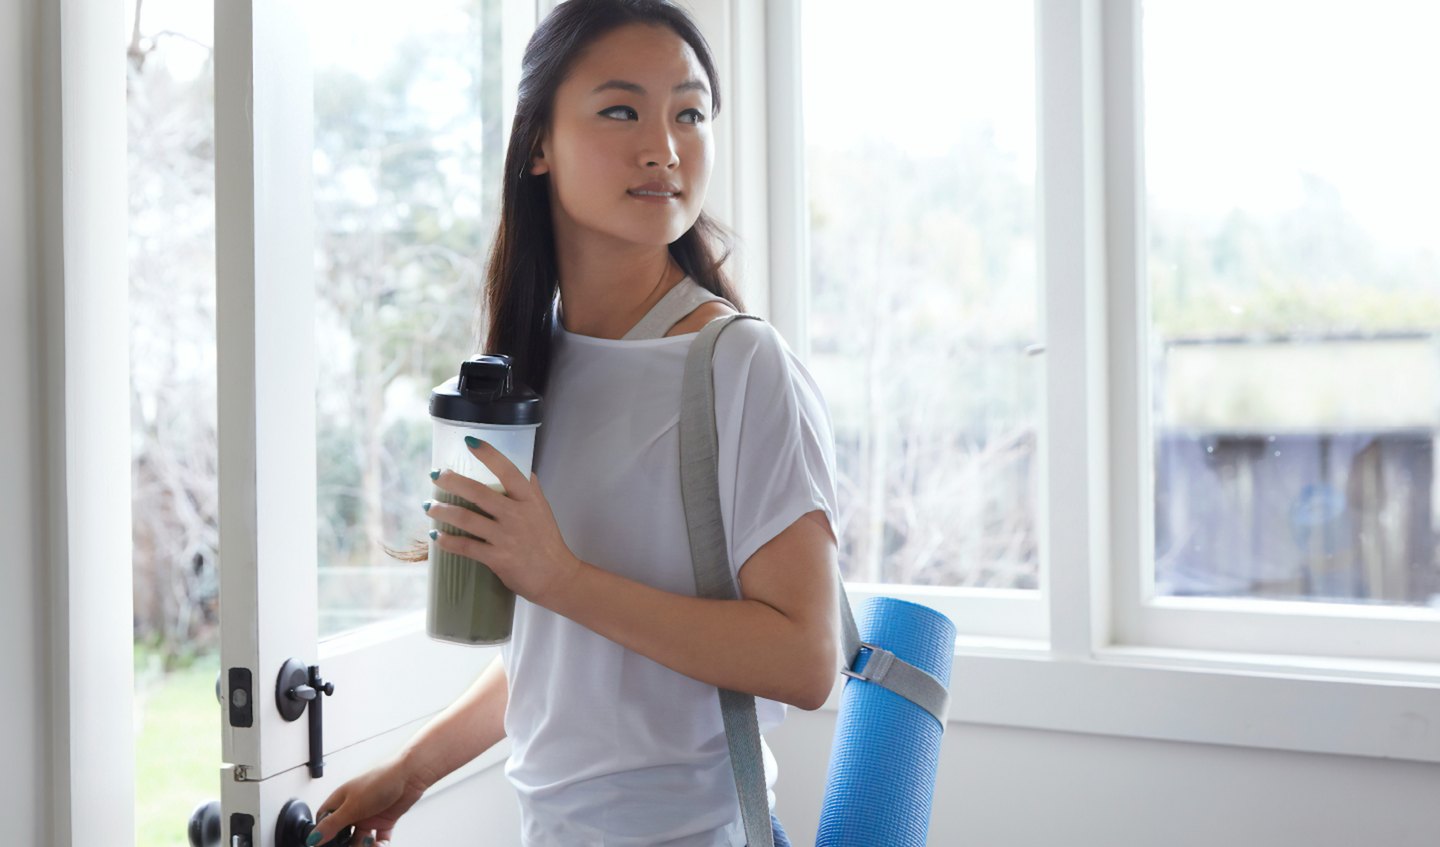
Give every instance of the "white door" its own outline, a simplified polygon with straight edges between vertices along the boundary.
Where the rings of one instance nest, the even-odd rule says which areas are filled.
[[[273,846],[282,806],[299,799],[313,811],[334,788],[397,751],[430,717],[453,701],[489,663],[496,650],[441,644],[424,635],[424,564],[395,561],[383,551],[421,534],[428,454],[425,403],[433,376],[422,367],[398,367],[396,361],[443,361],[448,368],[474,352],[473,311],[483,277],[474,272],[484,255],[455,239],[488,237],[481,225],[495,186],[473,183],[455,187],[396,172],[398,161],[415,170],[417,146],[437,172],[462,183],[504,159],[521,51],[536,21],[536,0],[412,0],[404,4],[310,0],[215,0],[218,380],[221,601],[222,844]],[[334,692],[320,697],[323,771],[311,757],[311,720],[303,708],[288,720],[277,701],[297,680],[281,681],[282,668],[315,666]],[[405,316],[423,311],[434,285],[456,285],[458,319],[422,337],[407,333]],[[451,776],[453,780],[504,755],[500,749]],[[397,196],[424,183],[427,198]],[[422,244],[411,237],[418,231],[441,234]]]

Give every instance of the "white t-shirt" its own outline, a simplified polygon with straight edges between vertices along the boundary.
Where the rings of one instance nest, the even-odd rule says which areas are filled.
[[[512,745],[505,772],[519,795],[525,847],[741,847],[745,840],[716,688],[665,667],[562,616],[518,598],[512,639],[502,647],[510,689],[505,728]],[[696,333],[646,340],[612,340],[567,333],[557,320],[543,422],[538,432],[534,466],[567,545],[583,561],[663,590],[693,596],[696,588],[680,489],[679,424],[684,363]],[[834,528],[836,511],[834,442],[828,408],[812,377],[769,323],[741,319],[722,333],[715,348],[714,371],[721,505],[731,568],[737,573],[754,552],[806,513],[822,509]],[[788,709],[784,703],[756,698],[761,733],[779,725]],[[762,740],[769,801],[773,810],[776,763]]]

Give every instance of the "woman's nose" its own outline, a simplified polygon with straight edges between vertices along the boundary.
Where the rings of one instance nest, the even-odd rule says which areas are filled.
[[[644,141],[639,151],[639,158],[644,167],[651,167],[662,166],[668,169],[676,167],[679,163],[678,150],[671,132],[667,127],[661,127],[646,133]]]

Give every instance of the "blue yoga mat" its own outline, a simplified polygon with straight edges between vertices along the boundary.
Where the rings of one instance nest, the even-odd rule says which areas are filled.
[[[908,700],[873,683],[847,677],[841,699],[816,843],[818,847],[925,847],[943,728],[932,715]],[[869,598],[856,620],[861,640],[892,652],[899,658],[933,675],[948,689],[956,630],[949,618],[925,606],[892,598]],[[855,670],[861,671],[871,652],[864,650]]]

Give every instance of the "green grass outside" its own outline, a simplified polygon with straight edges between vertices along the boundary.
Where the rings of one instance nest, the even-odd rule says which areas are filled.
[[[188,847],[187,829],[190,813],[203,802],[219,799],[221,754],[220,707],[213,691],[220,658],[215,654],[197,656],[186,665],[165,673],[155,653],[138,642],[135,646],[136,847]]]

